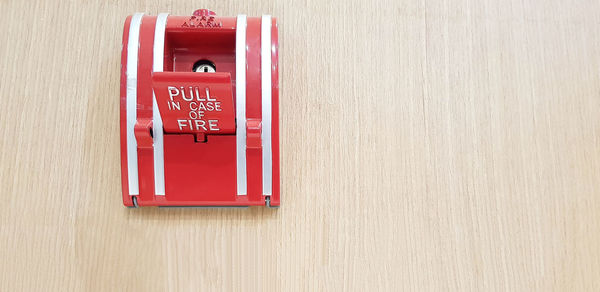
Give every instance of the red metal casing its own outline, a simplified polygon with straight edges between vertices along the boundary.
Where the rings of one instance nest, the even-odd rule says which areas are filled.
[[[217,17],[210,10],[196,10],[192,16],[149,15],[137,14],[127,17],[124,27],[121,68],[120,112],[121,158],[123,201],[126,206],[246,206],[257,205],[280,206],[279,149],[278,33],[276,19],[269,16],[255,17]],[[217,72],[194,72],[195,63],[208,61]]]

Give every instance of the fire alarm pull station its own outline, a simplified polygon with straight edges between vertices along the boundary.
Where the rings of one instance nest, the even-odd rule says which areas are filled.
[[[123,201],[126,206],[242,206],[263,205],[274,208],[280,205],[279,164],[279,138],[278,33],[276,19],[270,16],[252,17],[241,15],[234,17],[220,17],[210,10],[199,9],[190,16],[172,16],[164,13],[154,16],[137,13],[127,18],[124,27],[121,66],[120,106],[121,164]]]

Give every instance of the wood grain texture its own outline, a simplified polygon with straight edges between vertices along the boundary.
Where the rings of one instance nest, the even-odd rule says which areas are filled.
[[[0,0],[0,151],[0,291],[451,291],[600,291],[600,2],[590,0],[328,1],[114,1],[32,1]],[[277,211],[261,208],[243,210],[125,209],[121,203],[118,122],[119,71],[122,28],[126,16],[137,11],[187,15],[197,8],[211,8],[220,15],[271,13],[280,22],[282,191],[282,208]]]

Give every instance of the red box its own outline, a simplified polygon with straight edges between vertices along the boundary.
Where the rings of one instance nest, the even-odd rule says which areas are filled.
[[[240,206],[263,205],[275,207],[280,205],[279,136],[278,33],[276,19],[269,16],[255,17],[217,17],[212,11],[196,10],[192,16],[146,15],[139,13],[128,17],[125,22],[122,53],[120,107],[121,159],[123,201],[126,206]]]

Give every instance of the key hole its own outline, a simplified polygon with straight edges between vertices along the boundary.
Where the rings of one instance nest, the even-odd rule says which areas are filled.
[[[199,60],[194,64],[193,69],[194,72],[207,73],[211,73],[216,72],[216,66],[211,61],[205,60]]]

